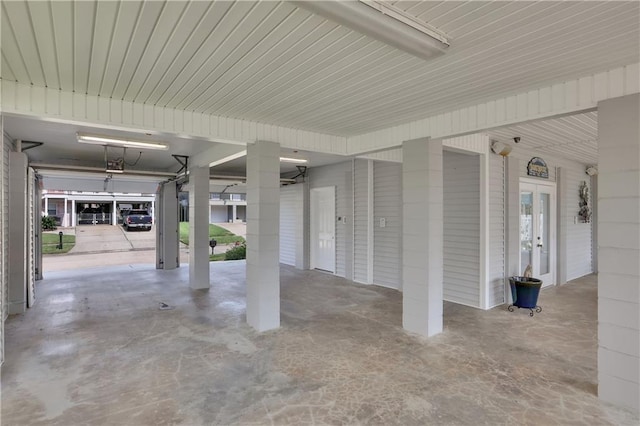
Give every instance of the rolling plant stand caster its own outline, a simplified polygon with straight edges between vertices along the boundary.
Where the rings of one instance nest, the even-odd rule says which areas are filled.
[[[533,317],[534,315],[534,309],[536,314],[542,312],[542,307],[540,306],[536,306],[533,308],[524,308],[530,310],[530,316]],[[509,304],[508,309],[510,312],[514,312],[514,307],[516,307],[519,309],[522,307],[515,305],[510,305]]]

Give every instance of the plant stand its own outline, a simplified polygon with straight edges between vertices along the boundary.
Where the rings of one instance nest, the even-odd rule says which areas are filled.
[[[530,316],[534,317],[534,311],[539,314],[543,308],[537,305],[537,301],[540,289],[542,285],[542,281],[539,279],[519,276],[509,277],[510,286],[513,300],[513,304],[509,305],[507,309],[511,312],[513,312],[515,307],[522,308],[530,310]]]

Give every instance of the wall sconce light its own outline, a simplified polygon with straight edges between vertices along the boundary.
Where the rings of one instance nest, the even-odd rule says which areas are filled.
[[[508,156],[512,150],[512,146],[495,140],[491,140],[491,150],[496,154],[500,155],[504,157]]]
[[[596,165],[588,165],[586,168],[585,173],[590,176],[594,176],[598,174],[598,169]]]

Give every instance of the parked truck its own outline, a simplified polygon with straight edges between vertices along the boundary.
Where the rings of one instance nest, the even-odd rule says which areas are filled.
[[[147,231],[150,231],[152,226],[152,218],[149,214],[147,210],[137,209],[130,210],[126,210],[122,212],[123,219],[122,223],[125,230],[128,231],[132,229],[139,229]]]

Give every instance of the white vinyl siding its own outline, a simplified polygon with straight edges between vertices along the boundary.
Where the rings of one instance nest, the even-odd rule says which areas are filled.
[[[480,308],[480,258],[480,163],[478,155],[468,155],[444,150],[443,160],[444,194],[444,273],[443,286],[445,300]]]
[[[0,198],[1,206],[0,229],[0,243],[1,247],[0,260],[1,267],[0,272],[1,277],[0,290],[0,365],[4,360],[4,323],[8,315],[8,293],[9,273],[8,262],[9,246],[8,242],[9,234],[9,223],[8,219],[9,215],[9,154],[14,148],[13,143],[2,132],[2,138],[1,185]],[[2,131],[2,126],[0,126],[0,131]]]
[[[505,206],[505,178],[504,157],[497,155],[490,155],[489,160],[489,275],[489,294],[488,307],[490,308],[504,303],[505,289],[505,216],[504,212]]]
[[[386,162],[374,162],[374,220],[373,225],[374,235],[373,284],[396,289],[401,289],[402,260],[402,164]],[[381,222],[384,218],[385,226],[381,228]]]
[[[369,163],[367,160],[359,159],[354,160],[354,217],[353,221],[354,229],[354,265],[353,280],[362,283],[368,283],[369,278],[368,273],[369,262],[368,255],[368,242],[369,194],[369,173],[368,175]]]
[[[564,175],[567,180],[567,192],[564,206],[565,208],[561,215],[561,220],[565,220],[567,240],[566,266],[567,264],[567,281],[575,279],[583,276],[592,273],[593,269],[592,260],[592,223],[586,223],[574,219],[578,216],[579,208],[579,189],[581,182],[585,181],[589,189],[589,207],[593,212],[593,203],[590,177],[586,175],[584,166],[578,166],[576,167],[562,167],[565,171]]]
[[[352,161],[347,161],[342,163],[312,168],[309,169],[309,183],[311,189],[316,188],[332,186],[336,187],[336,217],[347,218],[346,223],[339,223],[336,219],[336,275],[350,279],[352,279],[353,228],[352,220],[353,214]]]
[[[220,206],[215,205],[211,206],[210,217],[210,223],[225,223],[229,221],[228,208],[226,205]]]
[[[297,258],[302,252],[301,244],[304,244],[303,233],[304,196],[303,192],[305,187],[301,184],[295,184],[281,187],[280,192],[280,246],[279,250],[280,256],[280,262],[292,266],[301,266],[296,264]],[[298,259],[299,264],[302,259]]]

